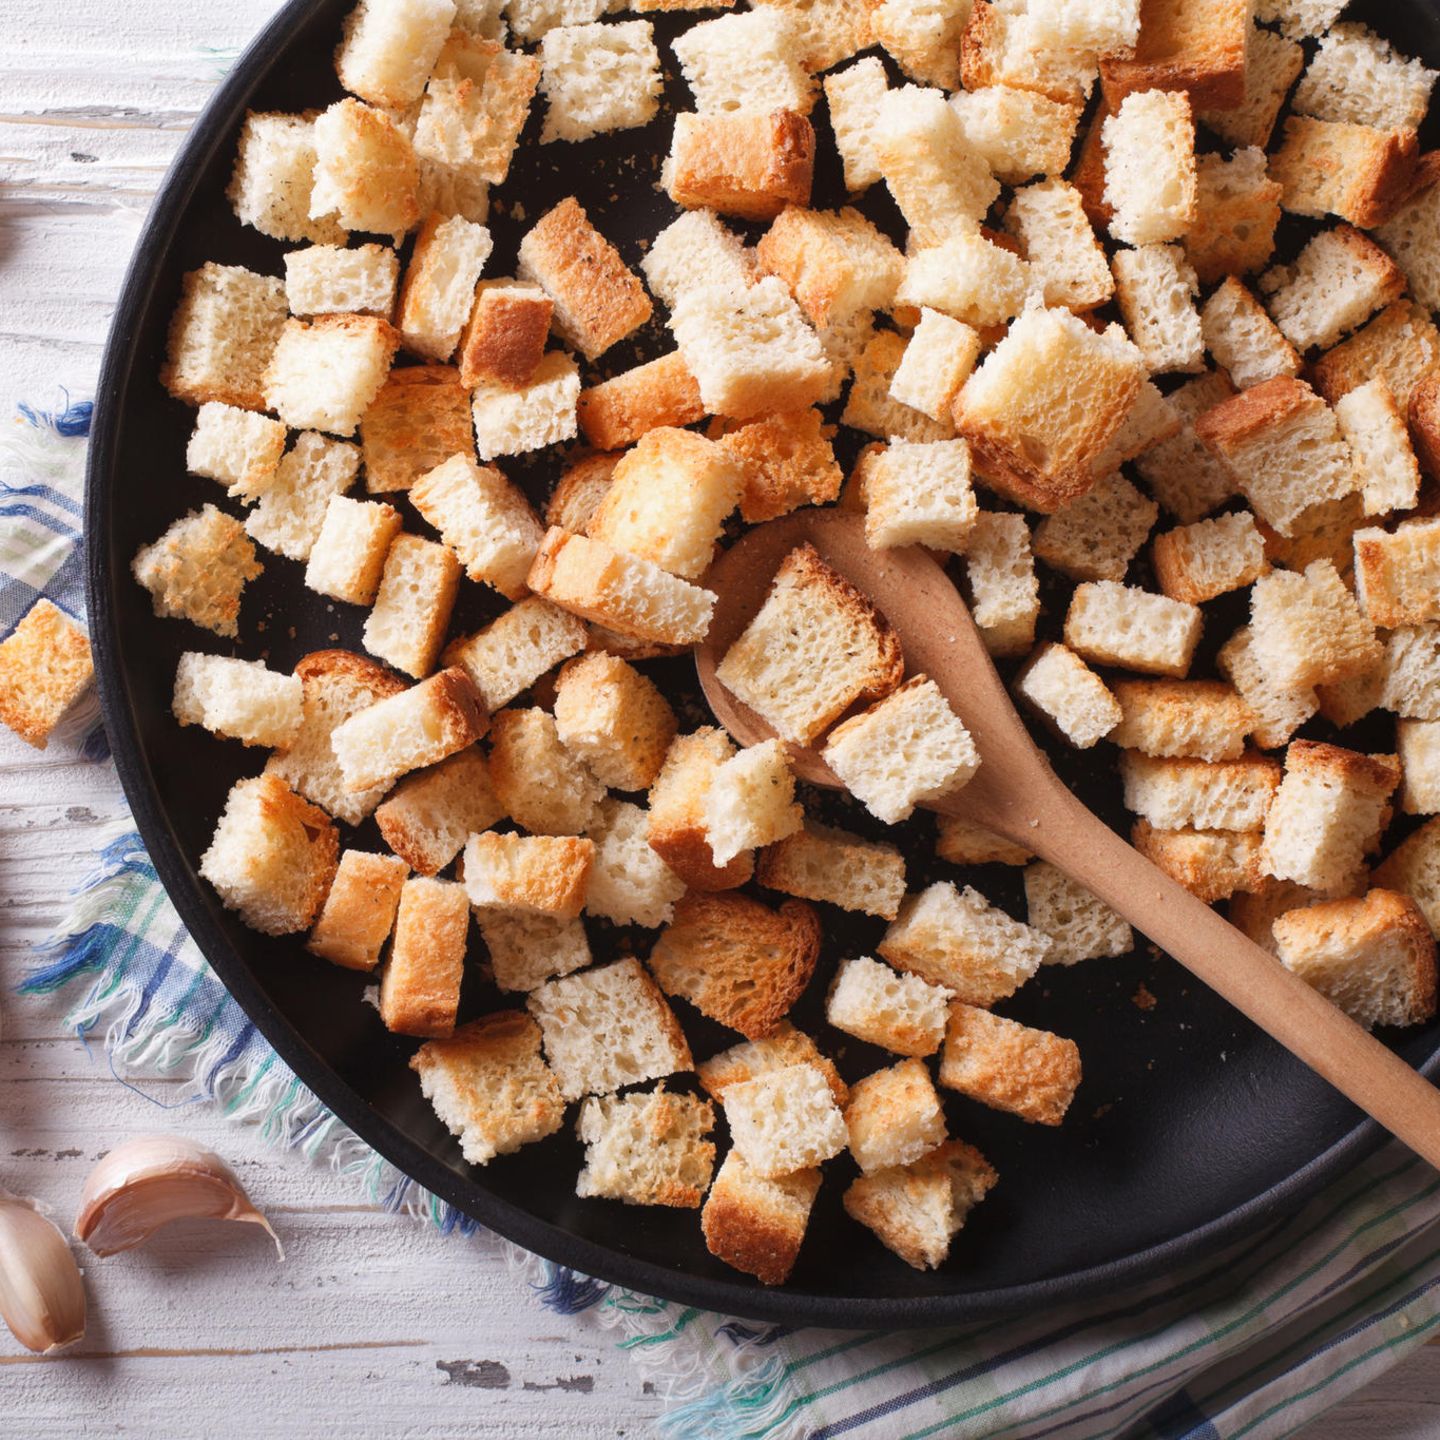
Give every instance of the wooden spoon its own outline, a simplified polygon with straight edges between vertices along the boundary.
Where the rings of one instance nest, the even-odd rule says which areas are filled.
[[[928,808],[968,819],[1048,859],[1106,902],[1232,1005],[1430,1163],[1440,1168],[1440,1092],[1344,1013],[1132,848],[1070,793],[1033,742],[993,665],[966,605],[941,567],[922,549],[872,550],[865,542],[862,518],[832,510],[808,510],[752,529],[714,564],[706,583],[719,597],[710,633],[696,654],[700,680],[718,721],[743,746],[770,738],[775,732],[716,680],[716,665],[761,606],[780,563],[797,545],[809,542],[827,562],[873,599],[900,637],[909,673],[924,673],[933,679],[974,737],[983,763],[969,784]],[[810,784],[843,788],[816,751],[791,746],[793,771]]]

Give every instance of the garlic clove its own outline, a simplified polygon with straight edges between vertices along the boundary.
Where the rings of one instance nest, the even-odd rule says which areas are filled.
[[[33,1352],[48,1353],[77,1341],[85,1334],[86,1298],[80,1271],[64,1234],[28,1201],[0,1192],[0,1316],[21,1344]]]
[[[219,1155],[181,1136],[141,1136],[119,1145],[94,1166],[84,1184],[74,1234],[98,1255],[110,1255],[144,1243],[156,1230],[177,1219],[208,1218],[258,1224],[268,1233],[283,1260],[283,1247],[263,1214],[253,1206],[235,1174]]]

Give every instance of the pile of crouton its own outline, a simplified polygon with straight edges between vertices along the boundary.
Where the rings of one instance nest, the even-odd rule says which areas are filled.
[[[577,1102],[581,1196],[697,1209],[712,1253],[770,1285],[791,1274],[823,1174],[847,1168],[844,1208],[910,1266],[935,1268],[997,1173],[949,1129],[941,1089],[1042,1126],[1061,1123],[1082,1076],[1075,1043],[998,1012],[1040,969],[1129,953],[1130,927],[1062,874],[1004,839],[943,818],[935,851],[949,865],[1023,865],[1028,920],[1015,919],[958,876],[916,890],[884,829],[964,785],[980,763],[972,738],[932,680],[910,674],[886,619],[811,549],[796,549],[717,673],[777,737],[739,750],[720,728],[683,719],[643,666],[704,639],[716,601],[704,580],[727,529],[830,503],[860,514],[872,547],[923,545],[951,557],[986,643],[1052,740],[1116,761],[1137,847],[1365,1025],[1417,1024],[1435,1013],[1440,817],[1394,841],[1396,816],[1440,816],[1440,534],[1424,482],[1440,472],[1440,157],[1416,153],[1435,75],[1325,1],[1146,0],[637,0],[634,11],[732,11],[610,20],[603,0],[360,0],[335,53],[346,98],[317,113],[248,115],[229,192],[237,220],[287,245],[282,276],[212,262],[185,276],[161,379],[196,415],[186,466],[226,492],[175,521],[133,561],[156,611],[239,643],[245,586],[268,564],[298,563],[317,601],[365,608],[364,651],[312,652],[287,675],[229,653],[186,653],[174,682],[175,719],[270,753],[261,772],[235,783],[200,870],[245,923],[377,979],[380,1020],[423,1041],[412,1060],[425,1094],[475,1166],[554,1134]],[[633,268],[575,196],[527,224],[513,275],[490,276],[489,193],[499,198],[538,92],[542,147],[635,128],[637,149],[669,144],[662,182],[676,209]],[[894,1062],[853,1082],[786,1016],[807,987],[824,986],[829,1030],[888,1050]],[[817,746],[869,817],[855,834],[818,823],[787,746]],[[641,929],[641,955],[593,965],[586,917]],[[696,1063],[681,1019],[692,1009],[736,1033],[731,1047]],[[451,611],[466,584],[504,598],[483,629],[454,634]],[[1378,709],[1395,716],[1395,753],[1364,754],[1343,733]],[[459,1023],[462,975],[483,956],[499,1002]],[[846,950],[845,911],[889,922],[873,957]],[[649,334],[652,359],[610,375],[596,363],[622,341]],[[679,70],[694,107],[658,123],[662,75]],[[815,174],[841,171],[853,204],[813,209]],[[504,473],[540,451],[552,460],[548,496]],[[1287,261],[1274,243],[1283,216],[1304,217]],[[373,816],[386,854],[355,846],[352,830]],[[1041,576],[1067,598],[1042,624]],[[1248,589],[1249,623],[1216,632]],[[716,1104],[731,1142],[717,1172]]]

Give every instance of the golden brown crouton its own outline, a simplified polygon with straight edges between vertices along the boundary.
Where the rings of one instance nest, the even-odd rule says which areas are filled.
[[[751,114],[678,115],[668,168],[668,189],[672,199],[685,208],[704,207],[750,220],[772,220],[788,205],[809,206],[815,153],[815,134],[808,118],[792,111],[777,110],[766,116]]]
[[[587,441],[601,451],[621,450],[656,428],[687,426],[703,418],[706,413],[696,381],[678,350],[581,391],[577,406],[578,424]]]
[[[82,628],[49,600],[41,596],[0,646],[0,720],[29,744],[42,751],[59,720],[91,682],[94,670],[89,639]]]
[[[419,477],[457,453],[469,450],[473,444],[470,398],[457,370],[452,366],[426,365],[393,369],[359,423],[367,487],[370,494],[409,489]]]

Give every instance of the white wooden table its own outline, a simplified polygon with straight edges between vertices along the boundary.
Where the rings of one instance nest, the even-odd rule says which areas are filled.
[[[57,1361],[32,1358],[0,1330],[0,1433],[37,1439],[81,1434],[374,1436],[553,1436],[573,1440],[647,1433],[662,1403],[605,1336],[543,1311],[504,1268],[493,1242],[444,1240],[420,1225],[356,1203],[351,1182],[269,1149],[259,1137],[186,1100],[184,1083],[146,1083],[143,1094],[116,1084],[98,1047],[90,1053],[61,1027],[61,1004],[12,998],[34,946],[53,930],[69,889],[88,869],[97,831],[124,809],[110,772],[32,751],[0,729],[0,1185],[43,1199],[67,1225],[85,1172],[121,1136],[169,1127],[208,1142],[231,1160],[286,1242],[287,1260],[277,1265],[267,1239],[248,1227],[178,1225],[144,1249],[86,1267],[92,1317],[84,1343]],[[78,397],[92,393],[106,327],[139,222],[175,148],[227,63],[275,8],[272,0],[0,0],[0,420],[7,424],[17,399],[53,405],[63,385]],[[1419,1440],[1440,1435],[1440,1349],[1430,1347],[1311,1428],[1328,1440]]]

